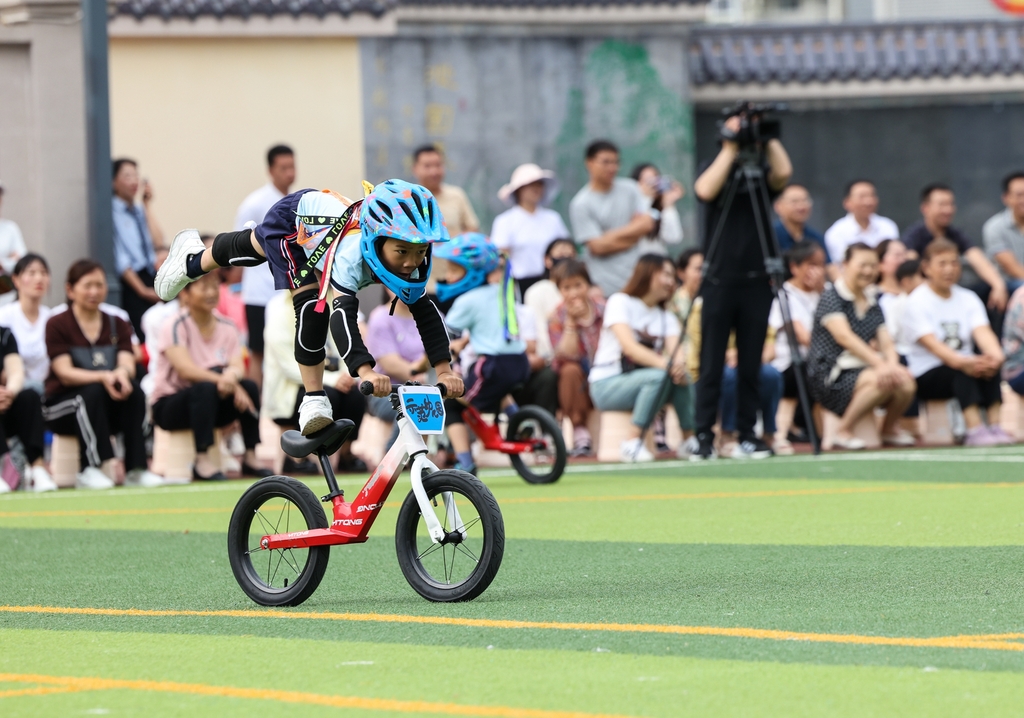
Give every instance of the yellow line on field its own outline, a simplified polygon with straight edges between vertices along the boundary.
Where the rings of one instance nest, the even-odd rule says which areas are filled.
[[[340,708],[352,708],[383,711],[505,718],[622,718],[626,717],[581,712],[522,708],[503,706],[481,706],[447,703],[330,695],[293,691],[245,688],[165,681],[125,680],[90,677],[67,677],[27,674],[0,674],[0,682],[25,682],[51,684],[58,687],[54,691],[84,691],[127,690],[266,700],[297,704],[318,705]],[[40,689],[26,689],[33,692]]]
[[[37,517],[68,517],[91,516],[119,516],[175,514],[188,514],[229,513],[233,507],[223,508],[161,508],[147,509],[61,510],[14,512],[0,512],[0,518]]]
[[[78,692],[85,689],[68,686],[52,686],[48,687],[42,687],[19,689],[0,691],[0,699],[5,698],[32,695],[44,695],[58,693]],[[16,680],[10,682],[21,682]]]
[[[1007,640],[1020,634],[990,635],[969,635],[926,637],[907,637],[803,632],[743,627],[695,626],[654,624],[586,623],[554,622],[391,614],[314,612],[270,610],[251,611],[243,610],[176,610],[38,606],[0,606],[0,613],[49,614],[128,617],[203,617],[291,619],[436,625],[480,628],[545,630],[690,635],[784,641],[798,641],[841,644],[930,648],[968,648],[1007,651],[1024,651],[1024,644]]]

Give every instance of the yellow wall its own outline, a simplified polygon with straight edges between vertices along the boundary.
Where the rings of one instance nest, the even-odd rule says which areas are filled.
[[[154,190],[153,210],[169,240],[180,229],[190,227],[213,233],[230,230],[238,205],[247,194],[267,181],[265,153],[273,144],[286,143],[295,149],[298,175],[294,188],[327,186],[351,197],[360,197],[364,166],[360,69],[357,39],[320,39],[257,38],[251,39],[110,39],[110,94],[113,155],[137,159],[142,177],[149,178]]]

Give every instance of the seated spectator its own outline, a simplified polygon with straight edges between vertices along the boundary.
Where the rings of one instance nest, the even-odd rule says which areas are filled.
[[[787,251],[785,256],[792,278],[783,284],[793,328],[801,356],[806,360],[810,345],[815,312],[824,287],[826,256],[824,248],[815,242],[798,242]],[[783,382],[782,397],[795,400],[799,399],[796,372],[788,335],[784,328],[783,316],[778,300],[773,303],[769,318],[769,328],[775,331],[774,354],[770,364],[781,374]],[[772,447],[776,454],[790,454],[793,450],[787,438],[795,416],[780,418]],[[802,407],[798,407],[800,426],[806,426],[807,417],[803,416]]]
[[[952,189],[940,183],[933,183],[922,189],[920,210],[923,218],[905,231],[903,241],[908,250],[921,257],[926,247],[936,238],[943,238],[955,245],[961,256],[978,276],[965,284],[980,297],[992,311],[988,318],[995,325],[1001,325],[1001,316],[1005,308],[1008,297],[1006,284],[1002,277],[983,252],[961,231],[952,225],[956,210],[955,198]]]
[[[613,294],[607,301],[600,338],[589,375],[592,401],[600,411],[632,411],[631,435],[620,446],[620,457],[627,462],[648,462],[655,458],[641,443],[640,436],[643,427],[650,424],[658,410],[669,400],[675,408],[683,432],[692,431],[692,403],[685,362],[678,355],[671,365],[671,378],[667,394],[660,394],[669,361],[678,348],[680,327],[675,317],[666,307],[675,289],[675,272],[671,261],[661,255],[643,255],[639,260],[624,290]]]
[[[679,285],[673,296],[671,303],[671,309],[683,327],[688,321],[688,317],[693,303],[699,292],[703,276],[704,253],[700,250],[693,247],[682,252],[676,260],[676,277]]]
[[[220,296],[217,308],[217,312],[234,323],[244,340],[247,336],[248,326],[247,309],[241,294],[241,281],[243,273],[243,267],[225,267],[218,270],[220,281]]]
[[[495,246],[507,253],[511,261],[513,275],[524,294],[536,282],[546,277],[545,257],[546,250],[554,240],[569,236],[569,232],[560,214],[547,206],[557,194],[558,184],[552,172],[531,163],[521,165],[514,170],[510,182],[502,187],[498,193],[499,199],[510,207],[495,218],[492,226],[491,239]]]
[[[984,224],[982,232],[984,248],[987,255],[998,267],[1011,293],[1024,284],[1024,172],[1017,171],[1002,180],[1002,200],[1006,209],[992,217]]]
[[[0,267],[3,275],[12,275],[18,262],[26,255],[27,249],[19,226],[12,220],[0,217]],[[0,278],[0,306],[13,302],[15,298],[14,287],[8,280]],[[0,184],[0,204],[2,204],[4,192],[4,187]]]
[[[542,354],[539,348],[540,344],[537,326],[533,313],[522,304],[517,304],[516,308],[519,327],[519,336],[526,348],[525,352],[530,369],[529,376],[524,384],[511,393],[512,398],[517,405],[532,405],[541,407],[553,416],[557,415],[559,406],[558,399],[558,375],[550,366],[553,350],[547,355]],[[543,337],[545,346],[550,346],[549,335]]]
[[[882,241],[875,249],[879,262],[879,275],[877,285],[879,295],[878,299],[884,313],[885,307],[884,297],[897,297],[903,292],[896,274],[899,268],[908,259],[905,245],[898,239],[888,239]]]
[[[262,477],[269,476],[272,472],[256,466],[255,448],[259,441],[259,391],[254,382],[245,378],[241,338],[235,324],[214,312],[220,297],[218,274],[210,273],[185,287],[178,296],[182,311],[164,323],[160,330],[157,353],[162,357],[156,374],[152,398],[152,414],[155,425],[167,431],[193,430],[196,460],[192,473],[193,480],[207,481],[227,479],[207,453],[215,444],[214,429],[239,422],[246,451],[241,466],[243,475]]]
[[[45,339],[45,328],[52,311],[42,303],[50,288],[50,272],[46,260],[38,254],[26,254],[13,267],[13,280],[17,293],[17,301],[0,308],[0,326],[10,328],[17,342],[19,354],[24,365],[24,387],[34,389],[40,396],[51,367]]]
[[[390,308],[395,296],[390,290],[384,288],[384,302],[371,311],[367,323],[366,345],[369,352],[378,361],[373,371],[389,376],[394,383],[414,382],[427,383],[430,366],[413,316],[407,305],[402,302],[395,303],[392,315]],[[373,416],[394,425],[398,413],[393,409],[390,398],[370,396],[367,400],[367,411]],[[398,437],[398,428],[396,423],[387,444],[387,451]]]
[[[999,425],[1001,402],[1000,370],[1005,360],[999,340],[991,328],[984,307],[978,295],[957,285],[960,275],[960,248],[948,239],[933,240],[924,250],[921,267],[927,280],[910,294],[903,317],[903,335],[910,348],[907,358],[910,371],[917,378],[918,398],[923,401],[957,399],[962,409],[967,430],[966,445],[978,446],[1014,443]],[[986,408],[988,427],[983,420],[979,408]]]
[[[780,248],[784,253],[800,242],[809,241],[817,243],[825,254],[826,265],[834,264],[828,253],[824,235],[807,224],[813,208],[813,201],[807,189],[800,184],[791,184],[784,188],[774,203],[774,207],[777,218],[774,225]]]
[[[564,237],[553,240],[545,249],[544,260],[545,273],[543,278],[537,281],[523,293],[523,304],[531,310],[535,321],[537,332],[537,350],[540,355],[549,360],[553,357],[553,350],[548,337],[548,321],[555,309],[563,300],[562,295],[550,277],[550,273],[555,264],[563,260],[577,258],[576,244],[571,239]]]
[[[1012,294],[1008,307],[1004,324],[1003,347],[1006,359],[1002,372],[1002,377],[1017,394],[1024,396],[1024,287],[1021,287]]]
[[[267,304],[265,317],[263,379],[262,395],[263,403],[262,411],[278,425],[291,428],[298,426],[298,410],[305,393],[299,366],[294,359],[295,319],[291,291],[282,291],[277,293]],[[358,390],[358,379],[351,376],[344,362],[329,360],[323,379],[324,390],[331,405],[333,420],[348,419],[355,423],[351,436],[357,437],[366,408],[366,399]],[[366,463],[352,454],[350,440],[344,443],[337,454],[338,470],[348,472],[367,471]],[[319,473],[319,466],[312,461],[294,462],[289,458],[285,459],[285,474]],[[328,343],[329,353],[336,357],[337,351],[329,338]]]
[[[160,486],[164,480],[148,471],[143,432],[146,411],[145,399],[135,376],[136,362],[132,347],[132,328],[128,322],[100,309],[107,294],[106,275],[102,265],[83,258],[69,268],[65,290],[70,303],[68,310],[53,314],[47,322],[45,336],[50,359],[50,373],[45,384],[46,406],[43,413],[52,433],[77,436],[80,450],[80,470],[75,481],[78,488],[99,489],[113,488],[114,483],[109,477],[109,463],[115,459],[111,439],[114,434],[123,434],[125,485]]]
[[[913,378],[901,364],[885,325],[883,313],[877,302],[874,282],[878,273],[878,258],[874,250],[866,244],[856,243],[846,248],[841,277],[823,293],[815,312],[808,358],[808,377],[812,397],[826,409],[841,417],[834,443],[837,448],[856,450],[865,449],[865,442],[853,435],[853,428],[862,417],[881,405],[886,412],[881,430],[883,444],[897,446],[912,446],[916,440],[897,425],[913,398],[916,386]]]
[[[43,456],[44,446],[44,427],[40,393],[25,386],[26,375],[25,366],[18,352],[18,343],[12,331],[6,327],[0,326],[0,360],[3,370],[0,385],[0,456],[8,452],[8,437],[18,437],[25,454],[26,466],[21,486],[27,490],[38,492],[52,491],[58,488],[46,468]],[[0,494],[9,490],[8,483],[0,478]]]
[[[655,254],[668,255],[667,245],[677,245],[683,241],[684,234],[680,215],[675,205],[685,194],[683,187],[673,179],[664,177],[654,164],[644,163],[636,166],[630,176],[636,181],[641,192],[646,199],[650,208],[660,213],[654,230],[649,236],[641,239],[638,245],[641,254]]]
[[[551,271],[552,280],[557,286],[563,300],[549,320],[548,329],[554,352],[552,368],[558,375],[558,400],[562,413],[571,420],[574,433],[572,456],[588,456],[592,454],[592,439],[586,422],[592,407],[587,377],[599,344],[603,322],[605,302],[590,295],[591,281],[585,264],[575,259],[559,262]]]
[[[902,364],[906,366],[910,347],[906,342],[902,328],[904,322],[903,318],[910,295],[924,280],[920,273],[920,259],[911,259],[903,262],[896,271],[895,276],[899,293],[895,295],[888,292],[880,292],[878,299],[879,305],[882,309],[889,335],[893,339]],[[918,420],[919,414],[919,403],[916,394],[914,400],[906,411],[903,426],[915,436],[920,436]]]
[[[847,247],[856,243],[862,243],[871,248],[876,247],[882,240],[900,238],[898,226],[890,219],[875,214],[880,203],[874,184],[867,180],[859,179],[848,183],[842,206],[848,214],[837,221],[825,232],[825,244],[827,253],[833,262],[842,261]]]

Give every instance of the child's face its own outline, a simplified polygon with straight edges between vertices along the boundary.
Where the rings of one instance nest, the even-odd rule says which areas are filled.
[[[461,280],[467,273],[465,268],[453,262],[448,262],[447,264],[445,278],[446,283],[453,284]]]
[[[901,279],[900,282],[901,288],[903,292],[908,294],[918,287],[924,280],[920,274],[914,274],[914,275]]]
[[[565,279],[558,284],[558,289],[564,299],[567,303],[572,301],[586,298],[589,290],[590,286],[582,277],[570,277]]]
[[[381,252],[381,259],[386,268],[391,272],[406,280],[410,279],[412,274],[425,260],[429,245],[425,244],[415,244],[392,238],[387,238],[384,243]]]

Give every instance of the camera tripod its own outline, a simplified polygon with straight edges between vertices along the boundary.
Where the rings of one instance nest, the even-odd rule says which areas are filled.
[[[774,229],[767,221],[770,199],[759,152],[742,149],[739,162],[729,181],[722,204],[722,210],[705,258],[704,266],[707,271],[720,244],[725,224],[741,183],[745,184],[753,206],[755,221],[765,268],[768,275],[773,296],[779,304],[785,331],[790,348],[799,402],[806,418],[806,428],[814,454],[820,454],[820,445],[813,419],[812,407],[806,383],[805,364],[793,326],[787,293],[783,289],[785,274],[785,265]],[[667,392],[674,351],[659,396]],[[648,421],[641,434],[641,443],[649,425]],[[685,323],[680,341],[685,334]]]

